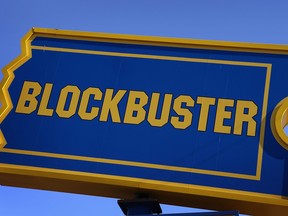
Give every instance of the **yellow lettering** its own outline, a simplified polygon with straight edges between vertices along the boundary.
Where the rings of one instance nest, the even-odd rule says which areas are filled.
[[[147,120],[151,126],[161,127],[168,123],[169,119],[172,126],[177,129],[185,129],[191,126],[195,114],[191,108],[196,104],[200,105],[198,127],[198,131],[206,131],[209,119],[214,111],[216,105],[216,110],[214,125],[214,132],[218,133],[240,135],[245,134],[248,136],[256,136],[257,124],[255,117],[258,111],[258,106],[252,101],[225,99],[219,98],[216,104],[216,98],[208,97],[198,97],[195,101],[190,95],[181,95],[174,99],[172,108],[176,116],[171,116],[170,112],[173,98],[173,94],[152,93],[151,98],[143,91],[128,91],[129,95],[124,98],[128,90],[119,90],[115,93],[113,89],[106,89],[105,96],[99,88],[93,87],[87,88],[83,93],[80,99],[81,92],[77,86],[69,85],[61,89],[56,107],[50,108],[49,103],[53,88],[53,83],[46,83],[43,90],[41,85],[38,82],[24,81],[16,108],[16,113],[30,114],[36,110],[37,114],[43,116],[53,116],[54,110],[60,118],[69,118],[77,113],[82,120],[92,120],[99,116],[99,121],[106,122],[110,114],[111,122],[131,124],[139,124]],[[103,99],[102,108],[99,102],[99,106],[95,105],[96,101],[101,101]],[[163,103],[159,102],[162,95]],[[38,105],[38,99],[39,97],[39,108],[37,112]],[[123,110],[125,105],[126,102],[126,110]],[[40,95],[42,92],[42,99]],[[122,98],[123,102],[120,104]]]
[[[87,120],[91,120],[97,117],[97,116],[99,112],[99,108],[97,107],[92,107],[90,112],[87,112],[87,109],[89,101],[91,95],[94,95],[94,100],[101,100],[102,96],[102,93],[99,88],[94,88],[90,87],[83,92],[83,94],[80,105],[78,113],[81,119]]]
[[[161,126],[165,125],[168,121],[170,110],[172,98],[172,94],[165,94],[164,99],[162,110],[161,114],[160,119],[156,119],[156,116],[159,104],[159,100],[160,94],[158,93],[153,93],[152,96],[149,110],[148,117],[148,122],[153,126],[161,127]]]
[[[47,108],[51,93],[53,85],[54,84],[49,83],[45,84],[45,85],[42,97],[38,111],[37,115],[48,116],[52,116],[54,111],[55,110]]]
[[[247,135],[250,136],[255,136],[256,132],[256,122],[253,118],[257,113],[258,109],[257,105],[254,102],[250,101],[245,101],[239,100],[238,102],[237,100],[236,113],[235,118],[234,129],[233,133],[238,135],[242,135],[243,125],[244,121],[248,123],[247,128]],[[245,113],[245,108],[247,111],[247,113]]]
[[[192,121],[192,114],[190,110],[186,108],[182,108],[182,104],[185,103],[187,107],[193,107],[194,105],[194,100],[189,96],[181,95],[174,100],[173,109],[178,115],[183,116],[183,120],[181,122],[179,117],[172,116],[171,119],[171,124],[175,127],[173,128],[181,129],[185,129],[191,125]]]
[[[77,107],[80,94],[80,91],[78,87],[69,85],[62,89],[60,93],[60,97],[59,97],[57,106],[56,111],[59,117],[65,118],[69,118],[75,114]],[[67,101],[67,98],[69,93],[71,93],[71,100],[69,106],[67,110],[65,110],[65,106]]]
[[[201,105],[199,120],[198,127],[198,131],[206,131],[207,127],[208,115],[210,108],[211,105],[215,105],[215,98],[205,97],[197,97],[197,101],[196,103]]]
[[[226,99],[219,99],[218,101],[216,115],[214,128],[214,132],[229,134],[230,134],[231,130],[231,126],[228,126],[224,125],[224,120],[227,119],[231,119],[231,112],[226,110],[226,107],[233,107],[234,103],[234,100]]]
[[[138,124],[144,121],[146,113],[145,109],[143,107],[147,104],[148,100],[148,97],[146,93],[145,92],[137,91],[130,91],[125,114],[124,121],[124,123],[134,124]],[[136,99],[139,99],[139,102],[137,103],[136,104]],[[137,115],[132,115],[135,114]]]
[[[36,110],[38,102],[36,98],[41,92],[42,87],[41,87],[39,83],[35,82],[33,82],[25,81],[23,85],[19,100],[16,108],[16,112],[18,113],[22,113],[29,114]]]
[[[127,91],[125,90],[119,90],[113,98],[113,89],[106,89],[106,91],[103,104],[101,113],[100,117],[100,121],[107,121],[108,117],[108,115],[110,112],[113,123],[114,122],[121,123],[119,112],[118,105],[120,101],[123,97]]]

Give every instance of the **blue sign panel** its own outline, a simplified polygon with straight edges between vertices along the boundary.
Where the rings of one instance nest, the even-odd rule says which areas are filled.
[[[23,53],[4,69],[4,77],[2,85],[0,172],[4,174],[15,174],[39,176],[43,174],[53,179],[67,179],[61,175],[70,176],[74,180],[85,182],[95,182],[123,188],[129,187],[133,191],[144,189],[156,193],[166,192],[198,195],[274,205],[283,207],[288,206],[287,165],[287,137],[282,129],[288,122],[286,93],[283,88],[288,81],[288,48],[281,46],[267,46],[210,42],[143,37],[111,35],[39,29],[33,29],[23,40]],[[104,195],[111,196],[105,190]]]

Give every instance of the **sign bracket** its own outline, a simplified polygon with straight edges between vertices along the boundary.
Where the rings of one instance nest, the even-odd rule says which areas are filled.
[[[118,204],[125,216],[150,216],[157,215],[161,214],[163,216],[239,216],[239,211],[235,210],[231,211],[211,212],[189,213],[167,214],[162,214],[162,211],[161,207],[158,201],[154,199],[148,198],[134,198],[136,199],[128,200],[118,200]]]

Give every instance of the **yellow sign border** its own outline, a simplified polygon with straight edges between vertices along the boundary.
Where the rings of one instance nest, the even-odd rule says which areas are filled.
[[[6,72],[1,83],[2,90],[0,94],[0,98],[2,98],[2,106],[0,110],[0,124],[12,109],[12,104],[9,96],[8,89],[14,77],[13,71],[31,58],[31,41],[38,36],[53,38],[62,38],[78,40],[85,40],[122,43],[135,44],[143,44],[159,46],[210,49],[215,50],[238,51],[261,53],[288,54],[288,46],[276,45],[267,45],[243,43],[208,41],[184,39],[180,39],[152,37],[96,33],[92,33],[69,31],[37,28],[33,28],[22,40],[22,53],[13,61],[2,70]],[[0,176],[4,176],[15,175],[39,178],[44,177],[48,183],[52,179],[61,179],[67,181],[78,181],[89,182],[97,184],[101,183],[111,185],[115,185],[132,188],[158,191],[163,194],[167,192],[182,194],[200,195],[214,199],[219,198],[242,201],[246,204],[251,202],[254,203],[260,203],[264,205],[280,206],[284,206],[288,207],[288,198],[266,194],[210,187],[158,181],[98,174],[93,174],[78,172],[66,171],[33,167],[5,164],[0,164]],[[0,147],[4,147],[6,142],[2,132],[0,134],[1,138]],[[34,186],[27,183],[31,187],[37,187],[37,182]],[[269,74],[271,73],[271,65],[267,64],[270,69]],[[267,104],[267,98],[263,106],[266,109],[265,103]],[[265,89],[265,94],[268,94],[268,89]],[[9,185],[6,180],[0,179]],[[261,133],[265,131],[261,127]],[[60,186],[58,190],[62,190]],[[262,119],[265,120],[262,115]]]
[[[268,216],[281,215],[286,215],[288,208],[288,197],[251,192],[227,189],[204,186],[159,181],[127,177],[123,177],[100,174],[94,174],[71,171],[66,171],[44,168],[31,167],[27,166],[10,165],[0,164],[0,178],[3,185],[33,188],[38,189],[52,190],[65,192],[80,193],[84,194],[126,199],[134,198],[135,194],[140,192],[149,194],[158,199],[160,203],[165,203],[218,210],[237,209],[244,213],[256,215],[264,215]]]
[[[149,168],[166,170],[182,172],[187,172],[199,174],[213,175],[227,177],[247,179],[254,180],[260,180],[261,174],[262,160],[264,137],[265,123],[266,109],[267,105],[269,88],[271,72],[271,64],[248,62],[233,61],[208,59],[190,58],[180,57],[138,54],[125,53],[109,52],[89,50],[72,49],[68,48],[63,48],[40,46],[31,46],[31,42],[26,48],[28,48],[29,57],[30,59],[32,54],[31,50],[37,50],[50,51],[85,54],[108,56],[114,56],[136,58],[154,59],[161,60],[169,60],[187,62],[207,63],[212,64],[217,64],[236,65],[245,66],[266,67],[266,78],[264,91],[263,98],[263,106],[261,119],[260,136],[259,140],[256,171],[255,175],[240,174],[236,173],[218,171],[190,168],[171,166],[166,165],[145,163],[128,161],[120,160],[115,160],[102,158],[84,157],[73,155],[59,154],[44,152],[29,151],[13,149],[4,148],[0,151],[9,153],[29,155],[59,158],[102,163],[132,166]],[[7,103],[9,108],[12,104]],[[0,134],[0,140],[3,135]],[[17,68],[13,68],[14,72]],[[21,64],[25,63],[24,60]],[[12,70],[9,68],[6,70]],[[3,141],[0,143],[4,143]]]

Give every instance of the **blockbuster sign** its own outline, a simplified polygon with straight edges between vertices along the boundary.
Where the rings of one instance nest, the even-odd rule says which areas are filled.
[[[288,209],[288,139],[283,130],[288,121],[287,83],[288,79],[288,47],[284,46],[221,42],[79,32],[34,28],[26,35],[22,42],[22,54],[3,69],[4,77],[1,84],[1,104],[0,184],[125,198],[137,193],[150,193],[161,201],[173,204],[192,205],[207,208],[225,206],[237,208],[245,212],[258,212],[253,208],[270,209],[280,212]]]

